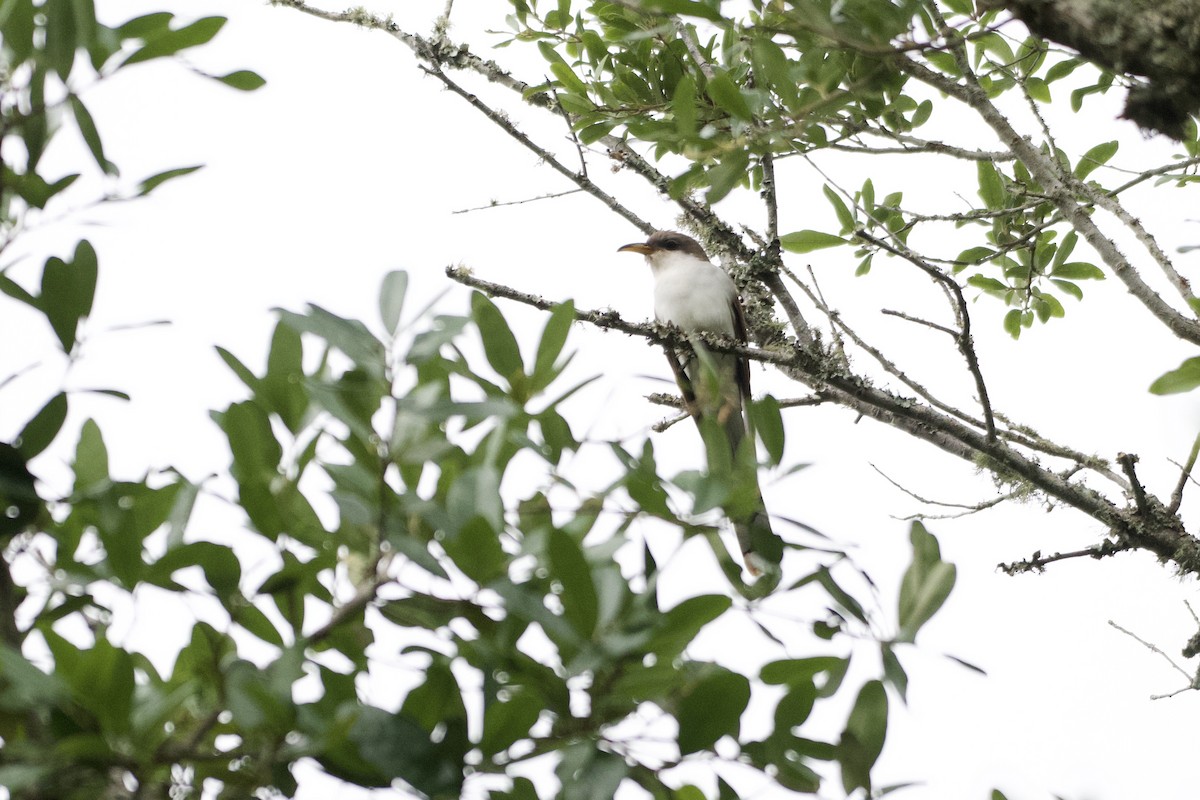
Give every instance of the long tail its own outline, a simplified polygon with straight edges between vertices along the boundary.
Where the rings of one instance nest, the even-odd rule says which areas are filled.
[[[773,530],[756,477],[754,487],[758,503],[749,516],[731,520],[736,534],[746,568],[752,575],[759,576],[767,565],[778,562],[778,547],[779,539]],[[723,426],[730,445],[730,451],[735,457],[748,429],[748,423],[743,408],[738,408],[736,413],[729,413],[723,421]]]

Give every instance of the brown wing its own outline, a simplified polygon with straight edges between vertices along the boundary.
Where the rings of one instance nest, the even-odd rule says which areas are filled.
[[[734,337],[739,343],[748,344],[747,327],[743,310],[738,297],[734,296],[731,302],[734,325]],[[747,358],[739,357],[737,361],[736,377],[743,400],[748,401],[751,396],[749,363]]]

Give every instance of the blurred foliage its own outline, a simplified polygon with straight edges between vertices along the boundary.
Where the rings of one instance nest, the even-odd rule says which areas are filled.
[[[784,582],[747,583],[702,511],[738,501],[707,475],[661,476],[649,441],[637,452],[613,443],[585,455],[614,462],[620,476],[602,491],[581,492],[561,468],[583,448],[561,408],[586,382],[562,386],[573,307],[562,304],[549,316],[535,348],[525,350],[494,303],[475,293],[466,316],[409,308],[407,274],[394,271],[382,281],[378,319],[368,324],[317,306],[281,314],[259,373],[227,349],[219,354],[246,386],[247,397],[212,415],[232,453],[226,479],[245,518],[245,537],[267,544],[278,557],[272,574],[251,580],[244,549],[205,539],[191,516],[204,487],[167,468],[131,480],[110,471],[109,442],[93,419],[67,430],[71,392],[54,393],[0,450],[0,783],[14,800],[207,796],[237,798],[295,793],[294,764],[310,758],[330,775],[364,788],[402,784],[418,796],[450,799],[470,790],[498,798],[534,798],[547,791],[513,769],[544,756],[557,779],[557,797],[610,797],[621,784],[636,784],[654,797],[738,797],[736,786],[776,785],[801,794],[818,792],[837,773],[846,794],[869,792],[886,733],[890,693],[903,699],[908,679],[897,655],[946,600],[956,577],[930,533],[912,524],[913,558],[892,612],[877,611],[871,583],[835,545],[791,542]],[[0,5],[6,79],[0,221],[6,247],[23,231],[27,214],[59,201],[78,175],[42,176],[39,159],[68,117],[104,175],[119,175],[75,87],[209,42],[225,22],[216,16],[182,24],[163,12],[110,27],[97,23],[90,0],[8,0]],[[39,286],[29,288],[0,269],[0,291],[44,317],[62,354],[76,359],[100,273],[98,252],[82,240],[68,257],[46,257]],[[213,608],[212,620],[179,620],[191,633],[168,670],[113,636],[113,597],[135,604],[138,589],[166,592]],[[762,103],[738,87],[744,72],[694,85],[677,99],[681,76],[660,76],[643,91],[634,62],[620,63],[619,93],[641,102],[660,91],[678,114],[737,136]],[[661,568],[636,532],[664,523],[709,543],[729,582],[663,607],[659,597]],[[741,640],[760,637],[769,656],[757,669],[735,669],[699,639],[717,619]],[[417,678],[394,706],[369,703],[361,689],[370,674],[396,662]],[[777,407],[770,399],[757,409],[766,450],[777,464],[784,448]],[[40,464],[55,450],[69,455],[72,485],[59,493],[39,480]],[[877,646],[883,672],[846,682],[855,640]],[[101,200],[139,197],[195,167],[163,171]],[[837,735],[813,733],[809,720],[819,703],[846,718]],[[243,91],[262,85],[253,73],[242,71],[214,78]],[[604,24],[629,34],[626,12],[612,6]],[[765,724],[742,725],[752,700],[765,710]],[[760,42],[756,58],[778,61]],[[870,64],[854,68],[876,81]],[[0,383],[12,392],[19,374]]]

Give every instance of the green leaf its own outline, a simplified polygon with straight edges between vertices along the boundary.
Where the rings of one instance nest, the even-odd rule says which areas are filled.
[[[1006,332],[1015,339],[1019,338],[1023,324],[1023,312],[1019,309],[1013,309],[1005,314],[1003,321],[1003,327]]]
[[[409,281],[408,272],[401,270],[396,270],[388,273],[384,278],[380,292],[379,301],[380,317],[386,331],[394,336],[397,332]]]
[[[99,132],[89,111],[79,98],[74,94],[69,94],[67,99],[81,134],[88,148],[97,164],[106,175],[118,175],[117,166],[106,158]]]
[[[896,655],[893,647],[888,643],[881,643],[881,658],[884,670],[885,679],[898,693],[902,700],[906,700],[906,695],[908,683],[908,676]]]
[[[746,181],[749,167],[749,151],[739,149],[726,154],[717,165],[705,171],[705,178],[711,187],[705,196],[707,201],[710,205],[718,202],[729,194],[732,190]]]
[[[588,87],[564,61],[556,61],[549,64],[551,72],[559,81],[565,90],[573,94],[586,98],[588,93]]]
[[[555,528],[550,531],[548,550],[552,577],[558,580],[562,587],[561,599],[563,607],[563,615],[582,639],[589,639],[595,630],[598,614],[598,599],[590,568],[579,544],[571,535],[560,529]]]
[[[718,740],[727,735],[737,738],[740,730],[740,719],[748,704],[750,697],[750,684],[746,677],[714,664],[708,665],[707,674],[694,684],[685,688],[676,714],[679,726],[678,745],[682,756],[712,748]]]
[[[150,176],[142,180],[139,185],[136,196],[141,197],[148,195],[159,186],[173,179],[187,175],[197,171],[202,168],[202,164],[192,166],[170,169]]]
[[[511,383],[523,374],[523,364],[517,340],[507,322],[494,303],[481,293],[474,292],[471,301],[471,313],[478,329],[488,362],[497,373]]]
[[[770,86],[780,97],[786,106],[793,108],[799,105],[797,83],[791,74],[791,65],[782,48],[765,36],[755,37],[751,44],[751,53],[756,79]]]
[[[331,346],[339,350],[372,377],[382,377],[384,373],[385,349],[383,345],[361,321],[341,317],[311,303],[307,313],[303,315],[285,310],[278,310],[281,321],[301,333],[311,333],[321,338]]]
[[[753,116],[746,99],[739,88],[726,72],[714,70],[714,75],[707,81],[706,92],[712,101],[719,107],[731,115],[745,121],[751,121]]]
[[[214,79],[228,86],[241,91],[254,91],[265,85],[266,81],[261,76],[254,72],[249,70],[238,70],[222,76],[214,76]]]
[[[671,106],[675,127],[678,134],[685,137],[695,136],[697,132],[696,86],[693,77],[685,74],[676,85],[672,98]]]
[[[6,443],[0,442],[0,536],[6,537],[19,532],[36,519],[42,507],[41,500],[37,493],[35,480],[28,468],[25,460],[17,449]],[[0,645],[0,668],[4,667],[3,660],[3,647]],[[1,668],[0,675],[4,675]]]
[[[882,750],[886,734],[888,711],[886,691],[880,681],[874,680],[865,684],[859,692],[837,748],[837,757],[842,769],[842,782],[847,795],[861,787],[871,792],[870,772]]]
[[[108,454],[98,425],[92,420],[88,418],[81,427],[73,468],[75,476],[73,493],[81,494],[97,488],[109,480]]]
[[[85,239],[77,244],[72,263],[55,257],[46,260],[42,275],[40,304],[66,353],[70,353],[75,345],[78,325],[81,320],[89,315],[92,307],[98,274],[98,265],[95,251]]]
[[[786,250],[796,253],[805,253],[846,243],[842,237],[814,230],[803,230],[786,234],[780,237],[780,244]]]
[[[839,195],[827,183],[823,188],[823,193],[834,209],[841,227],[841,233],[848,233],[854,230],[856,226],[853,216],[845,203]]]
[[[520,740],[530,738],[532,727],[536,724],[545,705],[543,700],[535,691],[522,687],[512,692],[506,701],[495,701],[488,704],[484,713],[483,734],[479,747],[485,756],[490,757],[507,749]]]
[[[1100,166],[1108,162],[1119,149],[1119,141],[1114,140],[1094,146],[1081,156],[1074,170],[1075,177],[1082,179],[1091,173]]]
[[[556,362],[564,347],[571,327],[575,320],[575,312],[574,303],[569,300],[553,308],[543,330],[536,354],[532,375],[532,391],[539,391],[549,385],[557,374]]]
[[[647,651],[655,653],[661,662],[668,661],[684,651],[704,626],[726,613],[733,604],[728,596],[711,594],[692,597],[682,601],[663,615],[657,626],[657,631],[646,647]]]
[[[24,427],[19,435],[17,448],[26,462],[46,449],[60,431],[67,415],[68,403],[66,394],[60,392],[44,405]]]
[[[758,400],[751,403],[749,407],[749,414],[755,431],[761,440],[768,456],[768,463],[777,467],[783,459],[785,440],[785,430],[778,401],[772,395],[766,395]]]
[[[1046,103],[1052,102],[1051,92],[1046,82],[1042,79],[1035,77],[1030,77],[1025,80],[1024,85],[1031,98],[1039,102]]]
[[[76,51],[81,44],[78,40],[75,16],[69,0],[45,0],[41,9],[44,15],[45,25],[45,58],[50,68],[66,83],[73,65]]]
[[[898,641],[912,642],[920,628],[935,614],[948,597],[954,585],[956,573],[954,565],[941,560],[940,550],[936,537],[929,533],[920,522],[913,522],[910,529],[910,539],[913,551],[913,557],[902,581],[899,598],[898,618],[901,628]]]
[[[171,30],[157,24],[144,26],[146,44],[134,52],[121,65],[126,66],[157,58],[173,55],[185,49],[205,44],[214,38],[226,22],[226,18],[217,16],[202,18],[179,29]],[[155,17],[154,22],[158,22],[163,18]]]
[[[1004,206],[1007,198],[1003,180],[995,166],[987,161],[977,161],[978,192],[988,209],[998,209]]]
[[[1153,382],[1149,388],[1150,392],[1157,395],[1173,394],[1191,391],[1200,386],[1200,357],[1194,357],[1186,360],[1176,369],[1165,373]]]
[[[1070,280],[1081,280],[1086,279],[1105,280],[1105,273],[1098,266],[1085,262],[1068,262],[1054,266],[1050,274],[1055,277]]]

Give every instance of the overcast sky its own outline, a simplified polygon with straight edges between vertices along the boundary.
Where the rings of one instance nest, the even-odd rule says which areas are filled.
[[[194,481],[227,467],[229,455],[207,412],[244,396],[212,346],[229,348],[256,369],[263,361],[275,307],[300,308],[306,301],[374,322],[378,283],[389,269],[409,269],[415,296],[429,298],[446,289],[445,265],[464,263],[486,278],[642,320],[651,316],[650,277],[640,260],[614,251],[641,234],[585,195],[466,214],[456,210],[571,188],[417,70],[408,50],[388,37],[241,0],[98,0],[99,12],[110,24],[144,9],[231,18],[217,42],[188,58],[211,73],[250,67],[269,81],[264,90],[244,95],[165,63],[131,71],[84,94],[126,185],[169,167],[203,163],[205,170],[163,188],[147,201],[73,216],[26,239],[31,253],[64,253],[84,234],[100,251],[100,287],[82,361],[67,378],[69,387],[108,386],[132,393],[131,404],[93,399],[73,410],[74,425],[87,413],[101,419],[116,473],[137,476],[149,465],[175,465]],[[910,709],[893,704],[893,724],[876,776],[879,783],[922,781],[899,797],[979,799],[998,786],[1012,799],[1194,797],[1196,695],[1150,701],[1184,682],[1163,660],[1108,625],[1110,618],[1174,655],[1196,628],[1182,601],[1195,595],[1193,579],[1180,581],[1144,554],[1057,564],[1041,577],[1005,578],[995,563],[1093,544],[1102,531],[1079,515],[1029,502],[963,520],[930,522],[960,579],[947,607],[902,657],[910,671]],[[998,407],[1075,446],[1111,458],[1121,449],[1138,453],[1150,487],[1168,495],[1197,424],[1196,399],[1149,397],[1144,387],[1190,352],[1153,330],[1112,280],[1094,286],[1066,318],[1014,342],[999,330],[1003,308],[988,299],[975,304],[981,358]],[[971,503],[991,496],[991,482],[960,462],[840,410],[788,411],[788,459],[814,466],[764,490],[771,511],[802,520],[855,547],[855,558],[875,579],[889,614],[907,554],[907,523],[894,519],[921,509],[872,470],[871,463],[929,497]],[[575,328],[576,374],[603,373],[572,408],[576,427],[637,441],[663,414],[641,398],[668,377],[660,354],[636,339]],[[898,265],[879,261],[871,277],[852,280],[852,254],[838,250],[788,261],[796,269],[812,263],[829,292],[869,308],[920,308],[932,296]],[[1127,166],[1153,166],[1169,153],[1162,141],[1143,141],[1108,103],[1065,136],[1085,143],[1120,137]],[[1159,200],[1144,192],[1140,211],[1172,248],[1199,238],[1187,211],[1195,191],[1163,189]],[[907,363],[919,372],[957,364],[946,341],[872,318],[863,325],[909,347]],[[8,436],[63,380],[53,360],[24,380],[19,398],[6,395],[0,435]],[[784,195],[784,227],[832,229],[835,219],[815,190]],[[497,3],[458,1],[453,34],[486,44],[483,29],[503,26]],[[621,176],[604,176],[654,223],[671,227],[676,210]],[[369,7],[424,31],[443,4],[381,1]],[[655,438],[685,469],[701,455],[688,426],[679,426]],[[7,302],[0,334],[50,347],[50,339]],[[142,613],[126,631],[132,643],[167,642],[178,632],[158,628]],[[671,587],[680,595],[722,590],[715,573],[701,571]],[[65,171],[86,155],[64,141],[43,164]],[[542,323],[536,314],[506,306],[530,346]],[[846,175],[890,180],[878,163],[835,163]],[[793,397],[798,390],[756,369],[756,389]],[[328,779],[306,778],[299,798],[331,797]],[[947,187],[897,175],[897,187],[919,195]],[[464,312],[468,293],[456,288],[441,303],[446,312]],[[3,375],[31,359],[9,347],[0,357]],[[171,326],[109,334],[108,328],[161,319]],[[69,451],[61,444],[44,469],[61,477]],[[222,524],[197,525],[196,535],[238,538]],[[988,671],[984,678],[941,656],[958,655]],[[36,276],[40,260],[13,269],[19,281]],[[492,54],[502,61],[519,56],[512,48]],[[865,657],[861,678],[876,667]],[[386,702],[385,685],[371,699]]]

